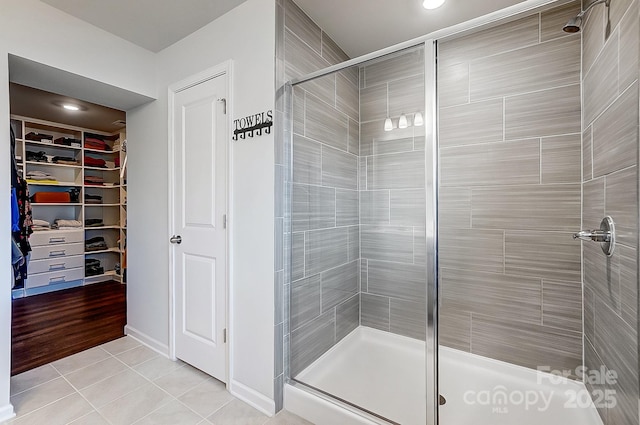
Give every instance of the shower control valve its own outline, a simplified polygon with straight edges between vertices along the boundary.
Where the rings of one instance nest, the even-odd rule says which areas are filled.
[[[573,235],[573,239],[578,239],[586,241],[592,241],[600,243],[603,251],[609,257],[613,255],[615,244],[615,226],[613,220],[609,215],[601,221],[600,229],[594,230],[582,230],[574,234]]]

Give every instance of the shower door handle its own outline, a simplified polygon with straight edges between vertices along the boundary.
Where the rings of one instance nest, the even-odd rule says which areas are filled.
[[[615,245],[615,226],[613,220],[609,215],[601,221],[600,229],[594,230],[582,230],[573,234],[573,239],[578,239],[586,241],[592,241],[600,243],[603,251],[607,256],[612,256]]]

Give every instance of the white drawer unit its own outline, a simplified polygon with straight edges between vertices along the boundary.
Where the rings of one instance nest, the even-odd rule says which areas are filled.
[[[73,281],[82,280],[84,277],[84,268],[75,268],[73,269],[41,273],[30,274],[25,283],[25,289],[40,287],[50,285],[61,284]]]
[[[70,243],[72,244],[49,245],[32,247],[31,261],[37,260],[58,258],[78,255],[82,255],[84,252],[84,243]]]
[[[83,242],[84,238],[84,232],[80,229],[78,230],[64,230],[38,231],[33,233],[29,238],[30,245],[33,247],[50,245],[54,245],[74,243]]]
[[[84,267],[84,256],[80,255],[76,255],[76,256],[53,258],[41,260],[34,260],[29,262],[29,274],[52,272],[57,272],[71,269]]]

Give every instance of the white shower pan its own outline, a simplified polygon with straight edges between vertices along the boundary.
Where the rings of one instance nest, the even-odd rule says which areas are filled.
[[[440,408],[440,425],[565,425],[570,424],[603,425],[596,410],[586,395],[584,384],[526,368],[448,348],[442,347],[440,351],[440,391],[447,403]],[[426,424],[425,355],[425,344],[417,340],[366,327],[359,327],[297,376],[296,380],[321,391],[327,393],[403,425],[422,425]],[[387,423],[370,417],[365,418],[337,407],[288,384],[285,388],[285,408],[319,425]]]

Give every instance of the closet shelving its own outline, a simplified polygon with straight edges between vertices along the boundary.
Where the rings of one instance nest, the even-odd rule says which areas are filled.
[[[53,279],[50,284],[38,283],[38,287],[30,287],[28,278],[24,289],[14,290],[14,297],[25,296],[109,280],[124,281],[122,265],[125,261],[126,215],[126,177],[122,178],[120,165],[124,160],[124,152],[120,148],[126,137],[124,130],[114,133],[108,133],[25,117],[12,115],[11,120],[16,133],[16,159],[22,175],[28,180],[30,195],[40,192],[71,192],[71,202],[32,202],[33,218],[43,220],[53,224],[56,219],[77,220],[84,224],[76,230],[83,233],[84,246],[81,279],[76,268],[69,275],[74,277],[74,281]],[[28,172],[39,171],[51,175],[55,181],[38,181],[30,179]],[[105,149],[85,147],[88,138],[104,140]],[[101,269],[90,272],[83,267],[87,260],[99,260]],[[54,143],[58,138],[66,138],[63,144]],[[52,235],[61,230],[40,231]],[[77,267],[78,261],[73,257],[71,262]],[[53,163],[54,156],[57,161],[61,160],[65,163]],[[91,240],[99,243],[91,245]],[[43,267],[37,262],[35,267]],[[38,240],[43,240],[42,234]]]

